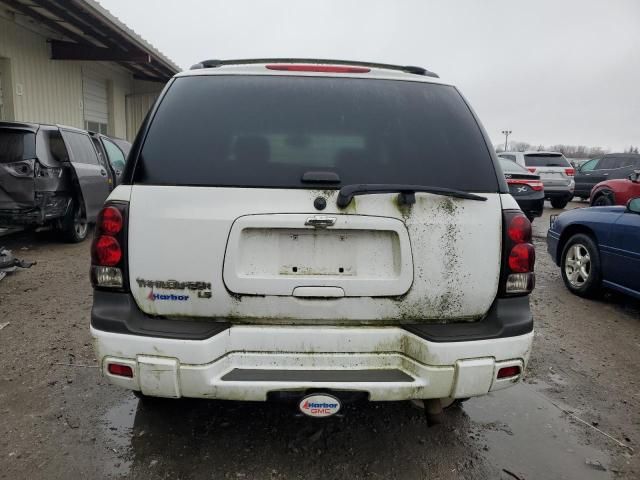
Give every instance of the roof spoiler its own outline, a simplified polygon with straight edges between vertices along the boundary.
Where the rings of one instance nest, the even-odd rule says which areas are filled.
[[[436,78],[440,78],[437,74],[422,67],[416,66],[405,66],[367,62],[326,59],[283,58],[264,58],[261,59],[215,60],[217,59],[204,60],[194,65],[189,69],[194,70],[208,68],[215,68],[230,65],[242,65],[272,63],[295,63],[318,64],[361,66],[400,71],[413,74]]]

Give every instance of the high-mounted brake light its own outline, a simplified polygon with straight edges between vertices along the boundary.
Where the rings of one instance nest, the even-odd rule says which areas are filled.
[[[565,170],[565,174],[568,176],[575,176],[575,169],[573,168],[566,168]]]
[[[504,210],[503,215],[503,222],[505,230],[503,244],[503,257],[500,292],[502,296],[515,296],[528,294],[533,290],[535,283],[534,265],[535,261],[535,250],[532,244],[532,231],[530,222],[520,210]]]
[[[286,71],[307,72],[338,73],[366,73],[370,72],[370,68],[364,67],[349,66],[329,65],[299,64],[269,64],[265,67],[270,70]]]
[[[92,255],[91,280],[93,285],[98,288],[122,290],[126,288],[127,273],[126,268],[126,226],[127,204],[123,202],[110,202],[100,211],[96,224],[96,229],[91,251]]]

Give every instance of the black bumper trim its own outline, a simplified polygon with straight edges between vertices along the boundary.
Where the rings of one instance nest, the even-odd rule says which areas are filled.
[[[203,340],[214,336],[228,329],[230,324],[224,321],[181,319],[174,319],[163,317],[155,317],[146,314],[139,309],[132,296],[128,293],[110,292],[95,290],[91,315],[91,324],[94,329],[108,332],[165,338],[192,340]]]
[[[406,324],[401,327],[425,340],[436,342],[455,342],[494,339],[523,335],[533,331],[533,318],[530,309],[528,296],[509,298],[500,298],[496,299],[486,316],[481,320],[472,322],[440,324],[436,323],[418,324]]]
[[[112,292],[95,290],[91,318],[91,326],[99,331],[164,338],[191,340],[204,340],[226,331],[232,325],[225,319],[180,319],[151,316],[141,312],[130,293]],[[530,310],[528,297],[516,297],[514,298],[497,298],[484,319],[475,322],[404,324],[400,327],[426,340],[434,342],[453,342],[492,339],[522,335],[533,331],[533,319]]]

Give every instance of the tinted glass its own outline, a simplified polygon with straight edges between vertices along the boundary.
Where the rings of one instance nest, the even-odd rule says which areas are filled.
[[[125,157],[123,153],[115,144],[104,138],[102,138],[103,144],[110,162],[114,169],[121,171],[125,165]]]
[[[99,165],[99,163],[95,149],[89,136],[88,135],[64,130],[63,135],[68,145],[72,152],[72,161],[80,163]]]
[[[9,163],[35,158],[35,134],[31,132],[11,129],[0,129],[0,163]]]
[[[634,163],[633,159],[626,157],[604,157],[600,162],[598,168],[601,169],[615,169],[627,167],[632,166]]]
[[[153,184],[310,188],[301,182],[302,174],[311,171],[337,172],[343,185],[357,183],[410,183],[487,192],[498,191],[498,185],[493,163],[480,129],[465,102],[453,87],[426,83],[345,78],[251,76],[200,76],[177,79],[162,102],[152,122],[134,174],[134,182]]]
[[[563,155],[559,154],[528,154],[524,156],[525,160],[525,165],[533,167],[566,167],[571,168],[570,164]]]
[[[598,165],[601,160],[602,159],[593,159],[583,164],[580,169],[581,172],[587,172],[592,171],[595,169],[599,168]]]
[[[531,173],[526,169],[513,161],[502,158],[500,158],[500,164],[504,173]]]
[[[505,154],[500,154],[499,157],[507,159],[512,161],[516,161],[516,157],[515,155]]]

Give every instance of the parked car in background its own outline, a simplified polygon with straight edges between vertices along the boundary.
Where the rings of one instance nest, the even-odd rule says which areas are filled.
[[[542,215],[545,197],[543,184],[539,176],[531,173],[525,168],[513,161],[500,158],[500,164],[506,179],[511,194],[515,199],[521,209],[530,221]]]
[[[603,286],[635,297],[640,299],[640,196],[628,201],[627,206],[595,207],[576,209],[552,217],[547,237],[548,250],[556,264],[560,266],[563,280],[568,289],[575,294],[586,297],[596,296]]]
[[[52,226],[57,229],[67,241],[78,242],[86,239],[89,223],[94,222],[103,204],[113,187],[113,180],[110,176],[108,165],[100,159],[88,132],[71,127],[30,123],[0,122],[0,228]]]
[[[535,284],[531,225],[511,195],[488,138],[457,88],[422,68],[321,60],[222,61],[210,60],[173,78],[141,128],[122,181],[105,204],[94,237],[91,273],[94,290],[91,329],[100,368],[108,381],[136,392],[142,397],[187,397],[252,401],[295,399],[301,413],[319,418],[337,413],[343,402],[358,399],[376,401],[423,400],[429,424],[452,402],[515,385],[521,379],[532,347],[533,325],[528,296]]]
[[[597,184],[592,190],[590,200],[592,206],[626,205],[631,198],[640,197],[640,170],[635,170],[627,179],[617,179],[604,181]]]
[[[125,140],[107,136],[96,132],[89,132],[102,164],[108,168],[113,186],[120,183],[126,162],[126,158],[131,148],[131,144]]]
[[[564,208],[574,195],[574,178],[575,170],[562,153],[554,152],[532,151],[527,151],[523,152],[502,152],[498,154],[499,157],[514,161],[528,170],[532,173],[539,175],[544,187],[545,198],[549,200],[552,206],[560,209]]]
[[[576,172],[575,179],[575,187],[574,194],[584,200],[590,198],[593,187],[597,184],[604,181],[614,179],[626,179],[636,170],[640,170],[640,154],[621,154],[609,154],[585,162]]]

